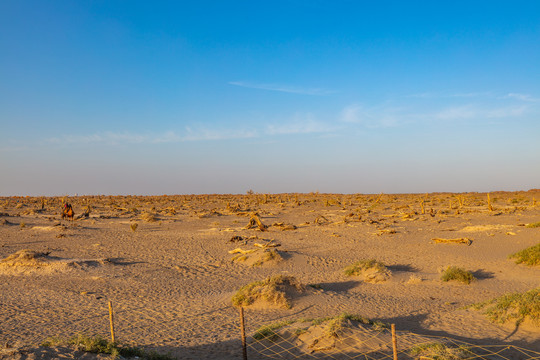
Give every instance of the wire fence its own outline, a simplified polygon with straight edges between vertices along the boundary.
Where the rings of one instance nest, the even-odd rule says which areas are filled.
[[[207,343],[199,348],[200,354],[190,357],[194,358],[211,349],[228,349],[229,358],[248,359],[366,359],[407,359],[432,360],[477,359],[502,360],[540,360],[540,352],[511,345],[478,345],[445,336],[424,335],[406,331],[394,331],[383,324],[369,321],[358,317],[341,315],[332,318],[287,320],[275,323],[261,323],[262,319],[253,311],[244,312],[232,307],[225,307],[191,315],[179,316],[167,308],[151,309],[145,306],[135,307],[114,303],[110,313],[106,302],[103,307],[85,310],[86,316],[71,316],[69,308],[49,310],[36,307],[19,314],[16,308],[10,310],[6,306],[0,326],[0,344],[8,346],[37,346],[50,336],[67,339],[80,334],[112,336],[121,344],[143,346],[170,353],[181,358],[191,358],[181,353],[191,346],[189,338]],[[211,324],[213,334],[228,334],[227,339],[211,337],[205,324]],[[214,358],[226,357],[218,355]]]
[[[246,355],[243,359],[324,359],[347,360],[353,359],[376,360],[382,359],[397,360],[411,359],[422,360],[463,360],[467,359],[512,360],[540,360],[540,352],[509,344],[494,345],[474,343],[445,336],[424,335],[408,331],[396,331],[395,326],[373,321],[354,315],[341,314],[334,317],[307,319],[286,320],[265,324],[257,328],[250,326],[249,333],[245,340]],[[240,322],[250,324],[249,313],[248,319]],[[243,317],[242,310],[239,317]]]

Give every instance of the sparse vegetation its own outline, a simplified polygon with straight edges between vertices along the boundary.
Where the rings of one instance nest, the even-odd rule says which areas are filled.
[[[136,231],[138,227],[138,223],[134,222],[135,223],[131,223],[130,226],[131,230],[134,232]]]
[[[472,353],[467,346],[450,347],[442,343],[436,342],[429,343],[421,344],[415,346],[409,350],[409,354],[417,359],[447,360],[457,360],[470,358],[475,353]]]
[[[65,341],[58,337],[50,337],[43,341],[40,345],[46,347],[51,347],[65,345],[70,345],[75,347],[81,351],[100,354],[110,354],[113,359],[122,358],[130,358],[135,357],[150,360],[169,360],[173,359],[171,356],[157,353],[152,351],[150,352],[143,350],[137,347],[125,347],[109,341],[99,336],[90,337],[90,336],[80,334],[66,341]]]
[[[513,258],[517,264],[525,264],[531,266],[540,266],[540,243],[536,245],[525,249],[509,256],[509,258]]]
[[[442,273],[440,279],[445,282],[451,281],[455,281],[460,282],[465,284],[469,284],[476,279],[471,272],[455,266],[448,266]]]
[[[386,325],[381,322],[374,322],[368,319],[361,316],[343,313],[333,318],[325,319],[328,321],[327,324],[326,334],[335,337],[339,337],[344,328],[345,328],[348,321],[353,321],[361,323],[367,325],[372,325],[379,329],[387,327]]]
[[[373,330],[378,330],[387,328],[387,325],[378,321],[375,322],[364,317],[357,315],[343,313],[338,316],[309,319],[303,318],[295,320],[291,320],[278,322],[268,325],[263,326],[254,332],[253,338],[256,340],[265,340],[263,339],[274,341],[280,337],[278,330],[293,324],[299,324],[300,326],[293,329],[294,330],[294,334],[298,336],[307,332],[311,326],[315,326],[324,325],[323,335],[335,338],[340,337],[344,330],[351,325],[351,322],[355,322],[366,325],[371,325]]]
[[[526,225],[527,228],[539,228],[540,226],[540,222],[534,222],[536,223],[531,223]]]
[[[479,310],[484,308],[484,313],[492,322],[505,323],[509,321],[515,320],[517,326],[518,325],[525,320],[528,319],[536,326],[540,327],[540,288],[537,288],[524,293],[516,293],[506,294],[500,297],[481,303],[472,305],[473,308]]]
[[[281,321],[283,322],[279,322],[268,325],[263,326],[257,330],[255,332],[253,336],[254,340],[262,340],[267,339],[273,341],[277,339],[279,335],[274,331],[282,328],[285,326],[289,325],[295,321]]]

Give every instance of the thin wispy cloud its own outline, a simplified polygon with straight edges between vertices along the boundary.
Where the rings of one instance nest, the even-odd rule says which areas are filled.
[[[269,124],[266,127],[265,133],[269,135],[288,135],[301,134],[324,133],[335,131],[336,127],[327,122],[316,120],[314,115],[309,113],[305,114],[301,113],[296,113],[287,123]]]
[[[494,106],[483,103],[462,104],[440,107],[435,107],[428,111],[420,111],[416,108],[411,106],[397,106],[393,104],[384,103],[379,105],[371,106],[367,106],[357,103],[349,105],[343,108],[339,116],[340,121],[351,126],[356,125],[374,129],[379,128],[385,128],[405,126],[436,120],[448,121],[457,120],[469,120],[502,119],[506,118],[511,119],[516,119],[525,116],[531,112],[533,108],[526,104],[499,106]]]
[[[26,146],[2,146],[4,147],[0,147],[0,153],[18,152],[27,150],[30,148]]]
[[[311,88],[291,86],[290,85],[274,84],[256,83],[240,81],[232,81],[227,84],[241,87],[255,89],[273,91],[289,93],[295,94],[310,95],[328,95],[336,92],[321,88]]]
[[[107,132],[85,135],[67,134],[60,137],[48,138],[46,142],[58,144],[116,144],[123,143],[136,144],[148,142],[150,138],[149,136],[124,132],[123,133]]]
[[[69,134],[59,137],[46,139],[48,143],[59,144],[101,144],[105,145],[138,144],[153,144],[176,143],[192,141],[207,141],[246,138],[257,137],[257,132],[252,130],[223,130],[209,129],[201,127],[195,128],[187,127],[182,135],[172,131],[161,134],[145,134],[123,133],[106,132],[87,135],[77,135]]]
[[[540,98],[536,98],[528,94],[512,93],[510,93],[505,96],[505,98],[507,98],[514,99],[526,102],[540,102]]]
[[[255,130],[248,130],[244,129],[236,130],[222,130],[218,129],[196,128],[186,127],[186,134],[181,137],[181,141],[213,141],[218,140],[241,139],[245,139],[258,137],[258,132]]]
[[[340,120],[345,123],[354,124],[359,124],[368,128],[383,128],[394,127],[407,120],[409,116],[405,109],[382,105],[373,107],[368,107],[358,104],[351,104],[342,109],[340,116]]]
[[[512,118],[524,115],[527,109],[527,106],[512,106],[493,108],[486,108],[475,105],[466,105],[462,106],[447,107],[434,115],[434,118],[445,120],[474,119]]]
[[[404,97],[409,98],[432,99],[453,98],[465,98],[488,97],[494,97],[492,92],[487,91],[485,92],[470,92],[443,94],[445,93],[427,92],[407,95]]]

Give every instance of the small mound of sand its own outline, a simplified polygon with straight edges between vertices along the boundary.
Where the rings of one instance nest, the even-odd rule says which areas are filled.
[[[276,264],[283,260],[281,253],[277,250],[273,248],[260,248],[258,249],[248,250],[237,252],[234,257],[233,255],[232,262],[236,263],[240,263],[244,265],[252,267],[261,266],[271,266]]]
[[[389,279],[392,274],[390,270],[382,263],[373,259],[367,260],[362,260],[344,269],[344,273],[349,276],[358,276],[362,278],[364,282],[373,283],[378,283],[383,282]]]
[[[49,252],[39,252],[27,249],[23,249],[18,251],[15,253],[0,261],[0,266],[27,266],[32,267],[47,266],[49,263],[48,258]]]
[[[243,287],[233,296],[232,300],[233,306],[238,306],[263,309],[272,308],[292,308],[291,300],[305,291],[305,287],[301,284],[292,276],[275,275],[262,281],[255,281]]]
[[[89,267],[95,267],[108,261],[103,259],[95,260],[63,259],[49,256],[50,252],[40,252],[27,249],[22,249],[0,261],[0,274],[9,274],[14,275],[38,273],[43,274],[58,272],[64,272],[73,269],[85,269]]]

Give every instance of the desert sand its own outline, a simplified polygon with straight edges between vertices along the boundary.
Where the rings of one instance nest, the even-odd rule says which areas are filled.
[[[398,330],[427,335],[447,336],[474,344],[510,344],[540,352],[540,328],[528,322],[519,325],[492,323],[482,312],[466,306],[514,292],[524,292],[540,287],[540,267],[517,264],[507,256],[540,243],[540,228],[526,226],[540,221],[540,191],[490,193],[490,204],[485,193],[452,194],[448,193],[399,195],[279,194],[164,196],[83,196],[64,198],[0,197],[0,321],[0,359],[106,358],[60,346],[49,348],[37,347],[48,337],[69,338],[78,334],[109,336],[108,301],[114,305],[116,341],[184,359],[239,359],[241,352],[238,309],[232,306],[231,298],[243,285],[275,275],[294,276],[306,290],[290,299],[289,308],[258,305],[244,309],[248,339],[258,327],[278,321],[333,316],[343,313],[356,314],[374,321],[395,325]],[[367,277],[344,275],[345,267],[364,259],[375,259],[385,264],[391,276],[380,281],[366,281]],[[477,278],[470,285],[440,281],[440,272],[448,266],[457,266],[470,271]],[[75,221],[61,219],[63,200],[73,205]],[[466,239],[460,242],[437,241],[432,239]],[[260,358],[251,347],[249,359]]]

